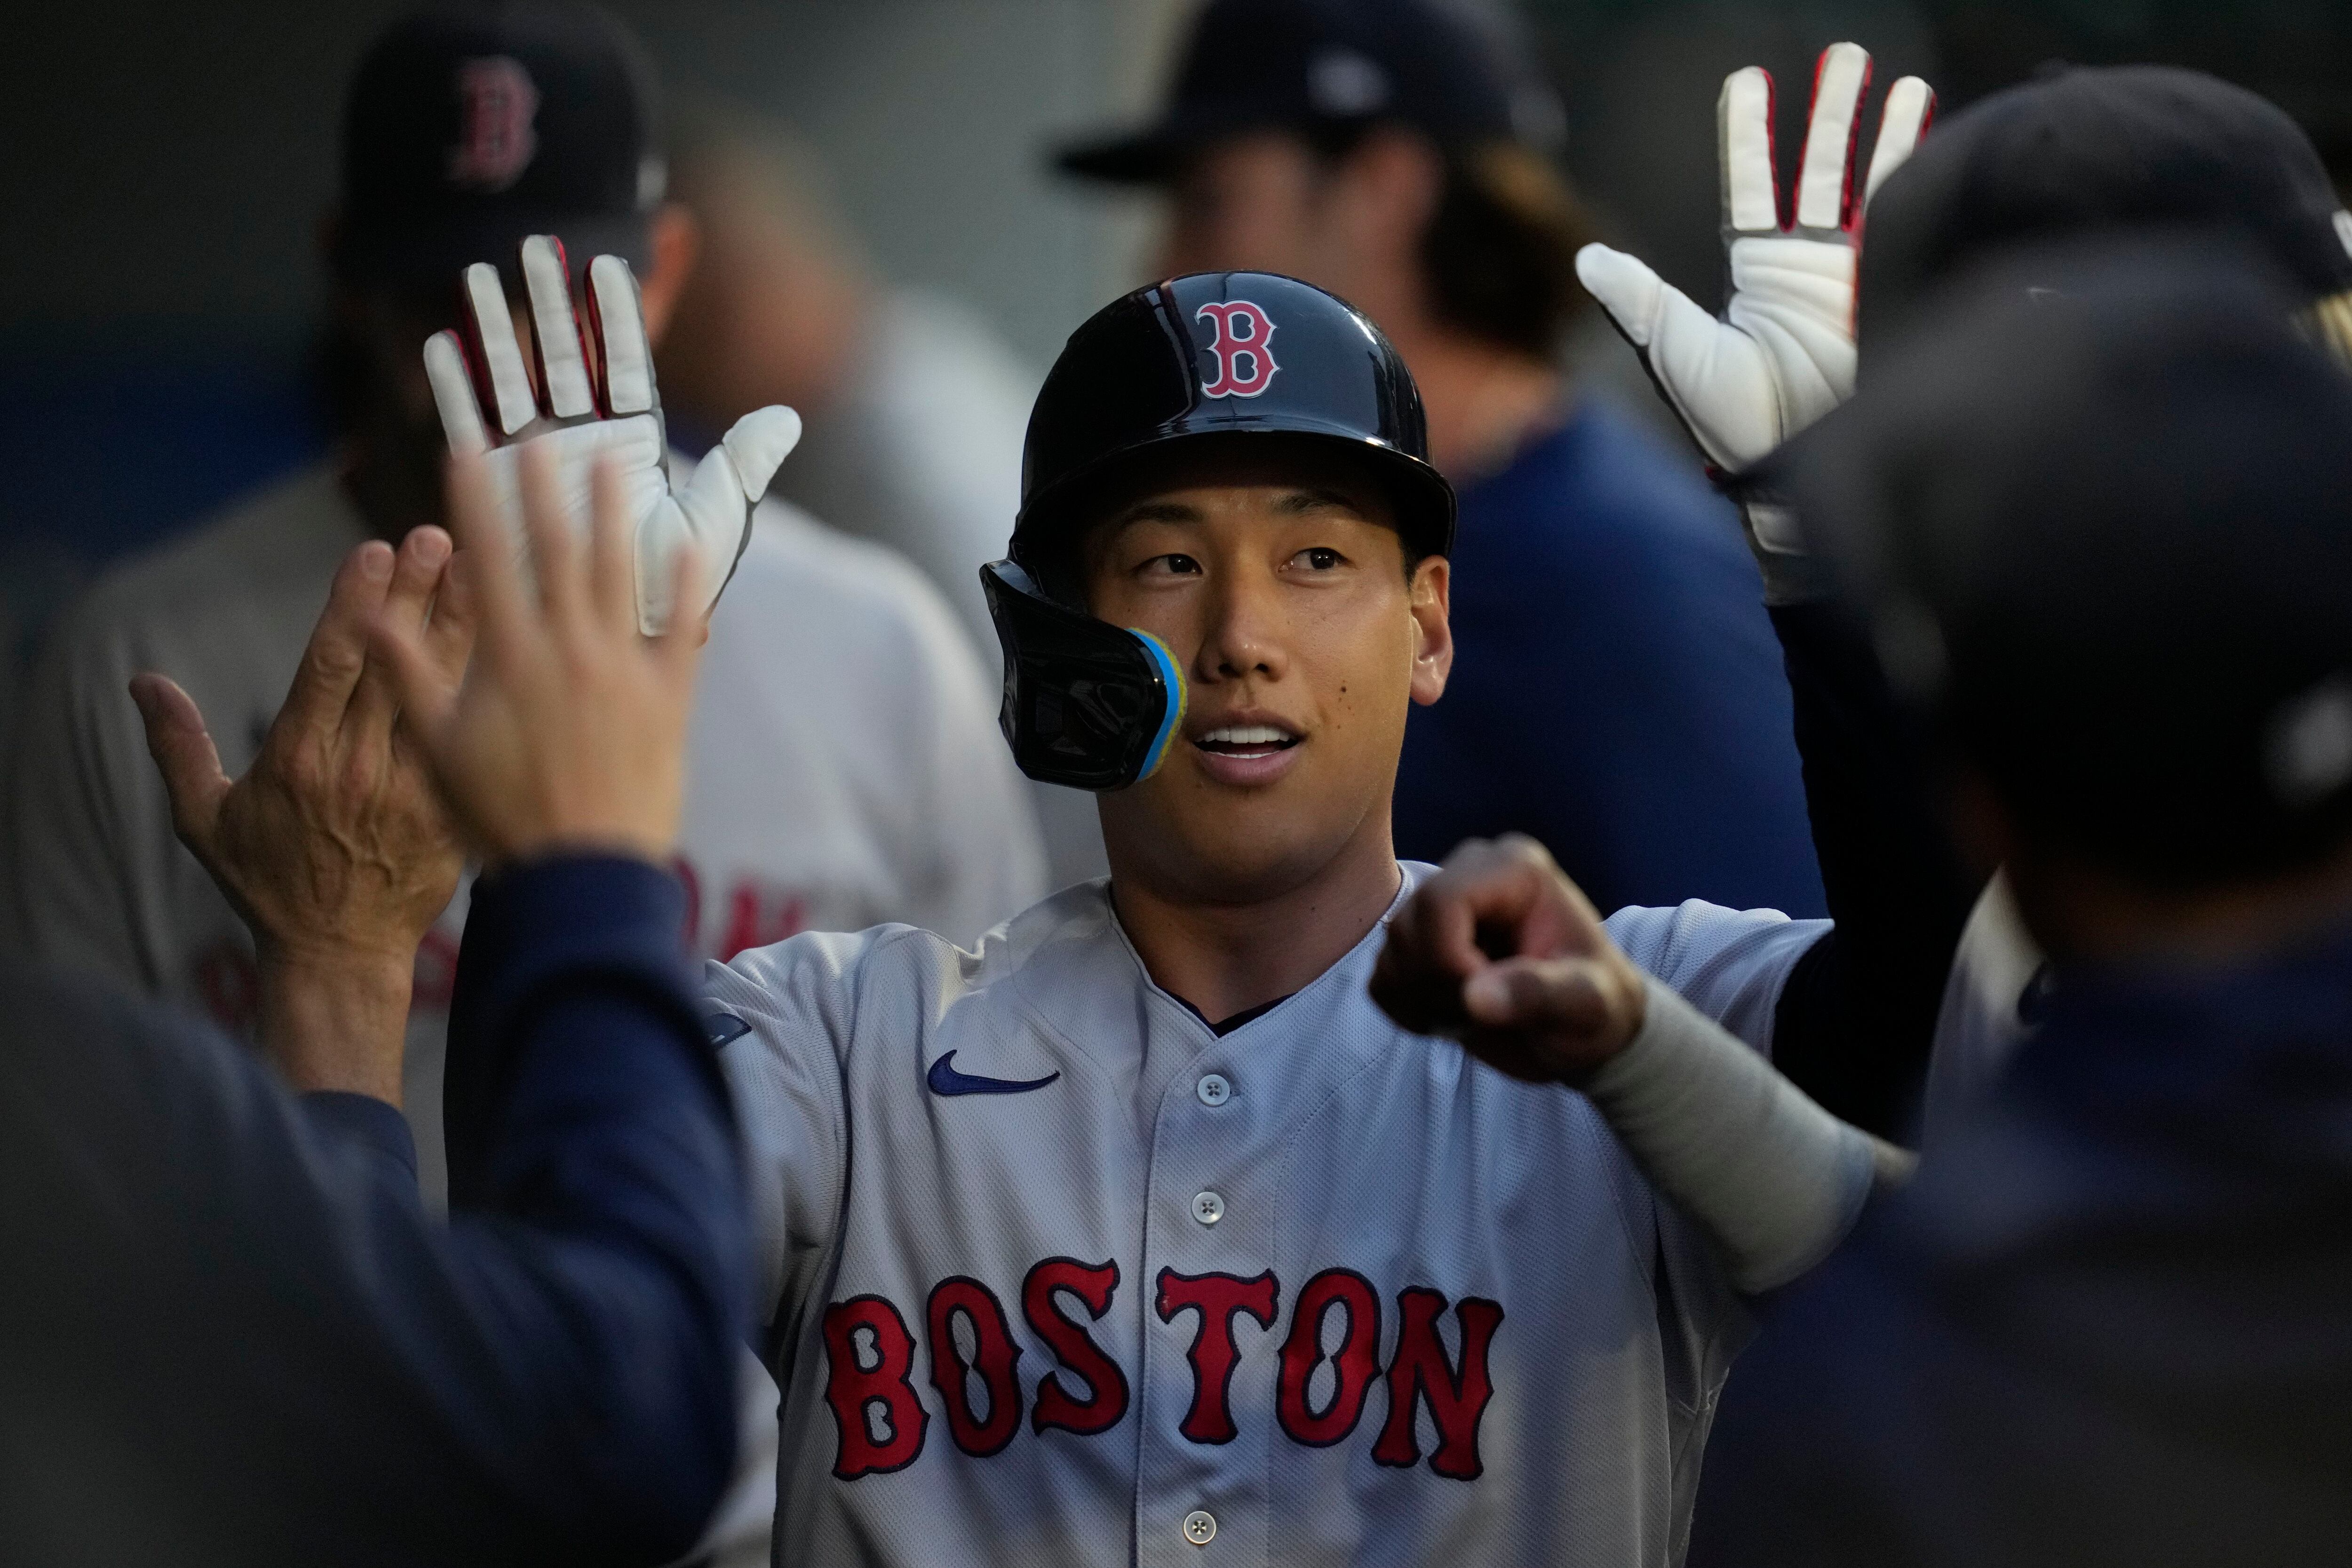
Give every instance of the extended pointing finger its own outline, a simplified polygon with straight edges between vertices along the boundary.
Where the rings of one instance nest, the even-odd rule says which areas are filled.
[[[408,628],[422,628],[452,549],[448,535],[440,528],[426,524],[412,531],[397,550],[391,583],[379,613],[379,619]],[[388,671],[380,662],[370,658],[352,699],[345,719],[346,728],[388,732],[397,709],[397,693]]]
[[[142,715],[148,749],[164,782],[175,833],[201,858],[209,862],[211,845],[221,805],[232,784],[220,765],[217,751],[196,704],[174,681],[152,673],[134,677],[128,689]]]
[[[469,595],[484,648],[494,661],[509,661],[530,645],[537,634],[538,617],[527,603],[513,531],[486,459],[477,456],[453,457],[447,470],[447,489],[452,531],[465,560]]]
[[[448,448],[454,454],[478,454],[487,450],[490,444],[457,333],[443,330],[428,339],[423,351],[426,372]]]
[[[474,263],[464,271],[463,284],[467,310],[499,426],[504,435],[511,437],[540,416],[524,358],[497,268],[486,263]]]
[[[1725,226],[1731,230],[1750,233],[1778,231],[1780,226],[1773,158],[1772,109],[1773,85],[1771,77],[1760,68],[1748,67],[1728,75],[1718,100],[1718,137]]]
[[[543,442],[526,445],[519,455],[520,500],[541,609],[547,626],[566,636],[577,627],[586,610],[586,591],[581,557],[583,551],[566,505],[567,500],[556,457]]]
[[[1845,221],[1852,195],[1855,145],[1860,127],[1860,107],[1870,79],[1870,55],[1858,45],[1842,41],[1824,50],[1819,61],[1811,114],[1801,166],[1795,222],[1800,228],[1836,229]]]
[[[278,721],[271,728],[269,743],[300,743],[325,739],[338,728],[365,670],[368,629],[383,605],[394,574],[394,551],[380,540],[370,540],[354,549],[345,559],[331,584],[328,603],[313,630]]]
[[[533,235],[521,241],[520,258],[550,413],[559,418],[575,418],[593,413],[593,400],[582,346],[581,331],[572,303],[565,254],[560,240],[551,236]]]
[[[473,557],[462,551],[449,559],[433,603],[422,644],[429,660],[453,687],[464,678],[478,630],[478,614]]]
[[[1889,90],[1882,113],[1881,126],[1870,163],[1864,191],[1864,206],[1885,179],[1908,159],[1934,117],[1937,99],[1928,85],[1917,76],[1901,78]]]

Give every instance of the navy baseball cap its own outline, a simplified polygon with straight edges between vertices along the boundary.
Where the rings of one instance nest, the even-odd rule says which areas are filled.
[[[1402,122],[1448,148],[1507,139],[1551,151],[1561,140],[1565,118],[1557,96],[1543,82],[1512,68],[1499,37],[1468,14],[1424,0],[1213,0],[1201,13],[1182,57],[1164,114],[1153,125],[1067,148],[1056,159],[1063,170],[1081,176],[1128,184],[1157,184],[1173,177],[1185,157],[1216,140],[1257,132],[1341,132],[1381,121]]]
[[[598,254],[617,254],[641,268],[647,259],[648,217],[662,198],[667,173],[658,140],[653,70],[622,25],[595,6],[550,0],[512,0],[509,3],[426,10],[394,23],[368,48],[351,84],[344,110],[340,224],[331,259],[349,281],[393,286],[451,284],[466,264],[487,260],[510,271],[520,240],[535,232],[559,235],[575,268]]]
[[[1873,198],[1860,265],[1857,329],[1866,356],[1902,330],[1940,284],[2003,247],[2043,246],[2126,233],[2224,239],[2256,251],[2309,302],[2352,288],[2352,226],[2311,140],[2284,110],[2252,91],[2200,72],[2164,66],[2064,68],[1983,99],[1940,124]]]
[[[1870,614],[1894,685],[1926,708],[2028,830],[2148,886],[2191,887],[2303,864],[2352,829],[2352,375],[2289,319],[2300,285],[2243,244],[2151,245],[2144,237],[2000,258],[1948,284],[1853,400],[1787,444],[1767,465]]]

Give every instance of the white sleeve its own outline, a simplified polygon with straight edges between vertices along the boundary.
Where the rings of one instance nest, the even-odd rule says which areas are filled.
[[[1631,960],[1756,1052],[1769,1056],[1780,989],[1799,958],[1831,928],[1827,921],[1793,921],[1777,910],[1736,910],[1697,900],[1675,907],[1622,909],[1604,922],[1612,940]],[[1678,1328],[1671,1342],[1696,1391],[1715,1389],[1753,1326],[1745,1298],[1737,1289],[1723,1249],[1709,1231],[1643,1170],[1643,1180],[1661,1198],[1657,1205],[1663,1314]]]
[[[1992,1088],[2028,1031],[2020,1006],[2043,963],[2043,954],[2024,928],[2004,871],[1996,875],[1979,896],[1962,931],[1940,1006],[1931,1047],[1923,1117],[1923,1142],[1936,1143]]]
[[[1801,1277],[1831,1251],[1855,1222],[1874,1182],[1877,1161],[1871,1139],[1817,1106],[1759,1055],[1748,1049],[1658,981],[1652,979],[1644,1024],[1633,1041],[1594,1072],[1581,1087],[1645,1173],[1722,1250],[1731,1283],[1748,1294],[1769,1289]]]
[[[860,970],[878,934],[805,933],[704,968],[704,1022],[729,1082],[743,1142],[754,1248],[756,1300],[764,1323],[789,1316],[817,1282],[835,1237],[845,1192],[847,1140],[845,1076]]]

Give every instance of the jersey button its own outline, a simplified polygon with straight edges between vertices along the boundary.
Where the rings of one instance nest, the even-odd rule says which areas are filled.
[[[1203,1510],[1196,1510],[1184,1516],[1181,1527],[1185,1539],[1196,1545],[1205,1545],[1213,1539],[1217,1529],[1217,1522],[1213,1514]]]
[[[1224,1216],[1225,1204],[1220,1194],[1213,1190],[1204,1190],[1195,1195],[1192,1203],[1192,1212],[1196,1220],[1203,1226],[1214,1226]]]
[[[1222,1106],[1232,1097],[1233,1089],[1228,1079],[1220,1074],[1213,1072],[1201,1077],[1196,1086],[1196,1094],[1202,1104],[1213,1108]]]

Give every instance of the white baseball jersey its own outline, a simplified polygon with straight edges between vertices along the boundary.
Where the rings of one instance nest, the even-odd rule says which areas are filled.
[[[767,503],[712,623],[691,730],[680,863],[702,952],[720,958],[808,929],[849,929],[900,919],[969,941],[1042,892],[1042,858],[1025,791],[992,721],[996,696],[943,602],[914,569],[883,549],[834,533],[780,503]],[[195,1004],[233,1027],[249,1024],[255,1002],[251,947],[242,924],[172,831],[168,804],[124,684],[142,669],[175,678],[200,704],[232,776],[248,767],[286,692],[339,563],[366,534],[330,467],[320,465],[270,489],[220,521],[109,574],[54,633],[13,739],[0,919],[16,953],[115,976],[144,991]],[[407,1060],[406,1105],[428,1194],[444,1189],[439,1085],[462,892],[420,951]]]
[[[1936,1146],[1993,1090],[2031,1027],[2022,1014],[2032,989],[2043,966],[2044,955],[2026,931],[2005,871],[1996,874],[1979,897],[1961,932],[1945,989],[1933,1037],[1923,1110],[1923,1142]]]
[[[1388,1021],[1366,994],[1379,929],[1310,986],[1222,1036],[1150,980],[1097,882],[1050,898],[965,952],[914,929],[800,937],[709,969],[706,1006],[746,1130],[772,1366],[782,1391],[776,1560],[814,1564],[1662,1563],[1677,1559],[1715,1394],[1745,1321],[1696,1227],[1657,1197],[1590,1103],[1567,1089],[1522,1084]],[[1760,1050],[1789,966],[1826,926],[1699,904],[1620,912],[1609,927],[1627,953]]]

